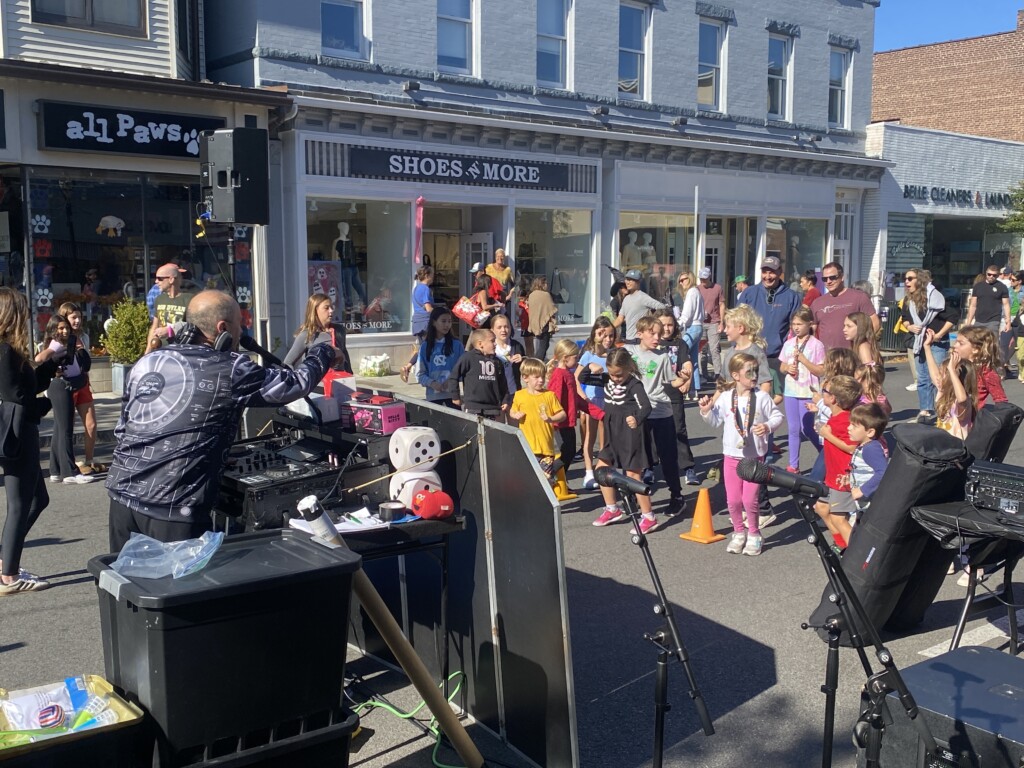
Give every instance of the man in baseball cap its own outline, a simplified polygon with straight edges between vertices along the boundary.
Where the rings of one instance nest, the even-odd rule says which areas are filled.
[[[780,259],[774,255],[767,255],[761,260],[760,282],[749,287],[740,294],[739,302],[751,306],[764,322],[763,335],[766,341],[766,355],[773,366],[777,364],[777,359],[790,328],[790,319],[800,305],[801,297],[782,282],[782,269]]]
[[[617,327],[626,324],[625,339],[627,343],[633,343],[636,339],[636,324],[639,319],[650,312],[659,312],[667,306],[656,300],[640,289],[640,285],[643,278],[642,272],[634,267],[624,272],[624,281],[627,295],[622,299],[618,314],[612,323]]]

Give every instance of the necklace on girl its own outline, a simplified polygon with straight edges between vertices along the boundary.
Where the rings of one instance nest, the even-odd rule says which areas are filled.
[[[739,398],[738,391],[735,387],[732,391],[732,406],[736,428],[740,436],[736,447],[741,449],[745,447],[746,438],[752,428],[754,421],[754,415],[753,392],[749,396],[746,417],[746,424],[745,429],[739,409]]]

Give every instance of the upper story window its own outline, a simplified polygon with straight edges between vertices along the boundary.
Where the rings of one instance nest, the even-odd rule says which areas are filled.
[[[699,106],[703,108],[718,111],[722,110],[722,84],[723,78],[722,63],[723,59],[724,25],[718,21],[702,19],[699,26],[699,35],[697,101]]]
[[[438,13],[437,28],[437,66],[445,70],[469,73],[472,69],[472,0],[437,0]]]
[[[142,37],[146,36],[145,16],[141,0],[32,0],[32,22],[37,23],[49,24],[80,28],[109,33]]]
[[[349,57],[366,58],[368,53],[366,36],[364,32],[364,0],[321,0],[320,8],[321,24],[321,47],[330,53]]]
[[[565,88],[566,83],[567,35],[567,18],[568,0],[537,0],[537,81]]]
[[[830,53],[829,92],[828,107],[828,122],[831,127],[848,128],[848,86],[850,55],[850,51],[833,48]]]
[[[619,27],[619,47],[618,90],[619,96],[643,99],[646,91],[646,83],[644,78],[646,42],[649,19],[647,7],[623,2],[620,6]]]
[[[789,80],[791,52],[791,38],[773,35],[769,37],[767,113],[769,117],[787,121],[789,114]]]

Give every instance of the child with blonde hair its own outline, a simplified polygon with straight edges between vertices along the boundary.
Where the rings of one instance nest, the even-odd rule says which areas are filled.
[[[757,556],[761,554],[763,542],[759,520],[759,498],[762,485],[742,479],[736,471],[741,459],[750,458],[761,460],[767,455],[771,432],[780,426],[783,419],[770,394],[760,389],[757,384],[760,374],[758,360],[753,356],[741,351],[732,355],[725,371],[729,376],[718,399],[706,395],[699,400],[700,414],[710,426],[723,429],[724,478],[728,508],[733,531],[726,549],[727,553]]]
[[[488,329],[477,329],[470,333],[467,342],[468,349],[458,360],[451,374],[451,381],[456,382],[452,387],[462,386],[461,404],[465,412],[490,418],[498,418],[509,409],[510,395],[502,361],[495,355],[496,339],[494,332]]]
[[[923,349],[928,366],[930,377],[937,391],[936,402],[936,426],[961,439],[966,440],[972,428],[978,407],[977,389],[979,380],[973,362],[962,358],[955,345],[941,366],[936,361],[931,347],[934,340],[934,332],[929,329],[926,333]]]
[[[862,394],[858,401],[861,404],[878,404],[885,412],[887,416],[891,414],[892,408],[883,390],[884,370],[881,365],[861,364],[856,369],[854,377],[862,386]]]
[[[557,428],[561,441],[560,457],[562,465],[558,481],[555,486],[555,495],[560,500],[570,500],[577,497],[568,488],[565,476],[576,453],[576,429],[578,413],[585,399],[575,375],[580,350],[574,341],[563,339],[556,343],[552,356],[547,365],[547,389],[554,393],[567,417]]]
[[[531,450],[548,479],[564,481],[564,472],[560,472],[554,437],[554,425],[562,422],[568,417],[554,394],[545,388],[546,366],[540,359],[528,357],[522,361],[521,372],[523,387],[514,394],[509,414],[510,420],[520,426]]]
[[[599,376],[606,373],[606,363],[608,354],[615,344],[615,326],[609,318],[600,315],[595,321],[584,345],[576,372],[576,379],[581,382],[583,394],[588,400],[587,410],[580,413],[585,471],[583,487],[588,490],[595,490],[599,487],[593,475],[595,445],[599,451],[605,443],[603,416],[604,386],[586,383],[588,376]]]

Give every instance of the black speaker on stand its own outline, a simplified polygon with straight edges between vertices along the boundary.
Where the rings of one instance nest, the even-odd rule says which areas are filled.
[[[202,209],[200,216],[208,221],[225,224],[265,225],[269,223],[269,135],[266,129],[238,127],[205,132],[200,133],[200,193]],[[237,296],[235,269],[233,230],[228,229],[227,254],[232,294]]]

